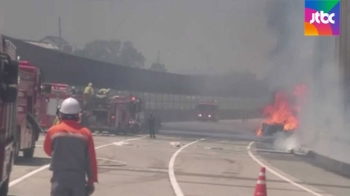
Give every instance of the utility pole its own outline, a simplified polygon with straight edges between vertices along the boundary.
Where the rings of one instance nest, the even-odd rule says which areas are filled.
[[[59,17],[58,20],[58,28],[59,34],[59,38],[62,38],[61,31],[61,17]]]
[[[157,60],[158,65],[160,62],[160,51],[158,51]]]
[[[58,26],[59,34],[59,38],[62,39],[61,28],[61,17],[59,17],[58,20]],[[58,46],[61,51],[62,49],[61,41],[60,39],[59,45],[60,46]]]

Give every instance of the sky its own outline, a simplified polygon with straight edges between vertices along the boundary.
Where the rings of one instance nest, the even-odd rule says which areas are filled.
[[[160,51],[160,61],[165,64],[169,72],[188,74],[198,73],[209,74],[221,74],[236,71],[250,71],[262,77],[267,73],[269,66],[269,60],[268,55],[274,43],[274,37],[270,32],[266,23],[265,8],[266,0],[251,0],[247,1],[235,0],[0,0],[0,32],[9,36],[31,40],[39,40],[48,35],[58,36],[58,16],[62,21],[62,36],[75,47],[82,48],[85,43],[97,39],[116,39],[122,41],[131,40],[137,49],[145,56],[148,68],[156,60],[158,51]]]

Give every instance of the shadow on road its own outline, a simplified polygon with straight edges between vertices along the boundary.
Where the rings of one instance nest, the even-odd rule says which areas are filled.
[[[34,157],[31,159],[27,159],[20,157],[15,163],[15,165],[30,166],[39,166],[49,164],[51,159],[50,158],[42,157]]]

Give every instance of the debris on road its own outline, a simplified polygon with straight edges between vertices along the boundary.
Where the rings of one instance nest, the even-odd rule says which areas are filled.
[[[181,147],[181,143],[179,142],[170,142],[170,145],[174,147]]]
[[[117,146],[122,146],[129,145],[130,147],[131,144],[127,142],[121,141],[122,142],[118,142],[112,143]]]
[[[204,149],[211,150],[223,150],[223,148],[221,147],[204,147]]]

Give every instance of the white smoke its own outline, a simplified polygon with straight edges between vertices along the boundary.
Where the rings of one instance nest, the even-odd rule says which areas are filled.
[[[297,135],[294,135],[288,136],[285,134],[280,132],[280,133],[273,134],[276,139],[275,138],[273,145],[275,149],[280,150],[289,150],[296,149],[300,147],[300,141],[297,137]]]
[[[300,121],[300,130],[296,131],[295,135],[288,138],[282,136],[278,136],[274,147],[286,149],[293,146],[302,145],[327,156],[344,161],[350,161],[346,159],[350,145],[350,131],[345,131],[344,114],[343,86],[340,81],[339,60],[336,58],[338,54],[336,48],[336,38],[332,37],[305,37],[303,31],[303,1],[295,0],[282,1],[278,0],[270,0],[266,11],[270,29],[275,34],[277,43],[275,49],[271,54],[271,69],[269,77],[270,85],[272,89],[278,87],[289,87],[299,83],[303,83],[307,85],[309,94],[307,104],[303,106],[302,111],[299,117]]]

